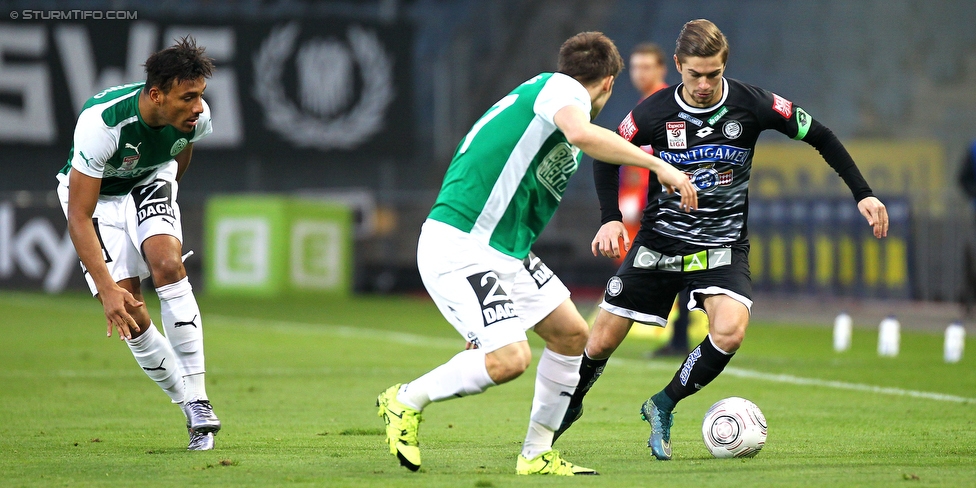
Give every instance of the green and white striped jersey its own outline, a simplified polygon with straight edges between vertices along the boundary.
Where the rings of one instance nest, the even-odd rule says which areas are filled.
[[[196,142],[212,132],[210,109],[204,100],[203,105],[204,110],[192,132],[184,133],[170,125],[154,129],[144,122],[138,108],[138,100],[145,82],[138,82],[109,88],[95,95],[84,104],[75,129],[71,151],[66,165],[59,171],[66,176],[71,168],[88,176],[102,179],[100,195],[123,195],[129,192],[147,175],[162,165],[171,161],[190,143]]]
[[[554,113],[567,106],[578,105],[589,117],[591,106],[589,94],[577,80],[560,73],[543,73],[528,80],[493,105],[474,125],[460,143],[445,176],[441,190],[428,218],[448,224],[481,239],[484,243],[501,252],[519,259],[524,258],[553,215],[566,189],[568,180],[578,168],[582,152],[571,144],[553,122]]]

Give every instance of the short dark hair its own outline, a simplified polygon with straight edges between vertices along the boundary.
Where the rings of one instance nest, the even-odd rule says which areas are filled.
[[[658,63],[663,65],[665,62],[665,55],[663,49],[655,43],[645,42],[646,43],[641,43],[634,47],[631,53],[631,56],[639,54],[644,55],[649,55],[653,56],[657,59]]]
[[[686,57],[711,57],[720,54],[723,65],[728,61],[729,47],[727,39],[714,23],[705,19],[698,19],[687,22],[683,27],[676,41],[675,54],[680,62],[684,62]]]
[[[564,42],[560,48],[557,71],[572,77],[581,83],[587,85],[600,80],[608,76],[617,76],[623,68],[623,61],[613,41],[600,32],[583,32],[573,36]]]
[[[167,93],[174,85],[182,82],[195,80],[201,77],[210,78],[214,69],[213,60],[205,55],[205,48],[197,46],[194,38],[187,36],[177,40],[174,45],[151,55],[144,64],[147,75],[146,88],[156,87]]]

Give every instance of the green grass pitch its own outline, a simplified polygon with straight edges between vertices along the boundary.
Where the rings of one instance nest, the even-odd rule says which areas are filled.
[[[899,358],[878,358],[875,329],[855,329],[852,350],[838,355],[831,348],[830,328],[754,322],[745,342],[724,375],[677,407],[673,435],[674,460],[654,462],[645,446],[649,426],[638,418],[641,403],[670,379],[680,360],[643,360],[650,343],[632,338],[623,344],[586,400],[586,414],[556,445],[569,461],[598,469],[603,476],[560,479],[515,476],[515,461],[527,426],[535,367],[516,380],[478,396],[430,405],[420,429],[423,467],[418,473],[407,472],[386,449],[374,402],[377,394],[391,384],[410,380],[447,360],[465,345],[428,299],[401,297],[359,297],[351,299],[236,300],[200,298],[206,334],[208,392],[224,425],[213,452],[187,452],[182,413],[136,366],[128,350],[116,337],[107,340],[101,307],[92,298],[78,294],[56,296],[0,292],[0,486],[433,486],[460,487],[571,486],[976,486],[976,341],[969,339],[965,359],[954,365],[941,361],[941,334],[904,331]],[[701,442],[700,420],[711,403],[728,396],[742,396],[759,404],[770,424],[767,445],[755,459],[713,460]],[[529,334],[537,357],[541,342]],[[158,318],[158,304],[150,303],[151,312]]]

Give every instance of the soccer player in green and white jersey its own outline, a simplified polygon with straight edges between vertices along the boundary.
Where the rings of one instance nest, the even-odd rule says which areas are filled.
[[[568,39],[560,49],[557,73],[543,73],[528,80],[491,107],[475,124],[459,144],[438,197],[422,229],[418,247],[418,267],[427,290],[446,319],[473,346],[412,382],[392,386],[377,397],[378,414],[386,420],[389,449],[406,468],[416,471],[421,463],[417,434],[422,411],[429,403],[483,392],[486,388],[515,379],[527,368],[532,358],[525,331],[532,328],[547,342],[538,367],[528,432],[516,467],[517,474],[581,475],[597,472],[564,461],[551,443],[576,385],[588,327],[569,297],[568,289],[530,249],[554,213],[583,152],[601,160],[649,168],[668,190],[680,193],[682,207],[688,212],[697,207],[697,192],[686,175],[636,147],[614,133],[591,123],[608,99],[623,63],[612,41],[599,32],[584,32]]]
[[[194,143],[212,132],[209,108],[202,96],[214,65],[192,38],[184,38],[171,47],[151,55],[146,62],[147,81],[109,88],[87,100],[77,121],[69,160],[60,172],[58,192],[68,223],[69,234],[80,258],[91,291],[102,303],[107,321],[107,336],[111,336],[114,327],[125,341],[142,368],[186,414],[190,450],[211,450],[221,423],[214,414],[205,390],[202,320],[182,262],[182,235],[180,210],[176,200],[179,181],[190,162]],[[165,337],[158,332],[142,300],[140,282],[151,275],[160,301]]]

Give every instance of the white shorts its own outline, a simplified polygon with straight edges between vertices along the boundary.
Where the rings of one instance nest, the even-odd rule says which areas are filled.
[[[180,209],[176,201],[178,186],[175,177],[178,163],[171,161],[142,180],[129,194],[118,196],[99,196],[92,218],[110,274],[116,282],[129,278],[137,277],[141,280],[150,276],[150,271],[141,251],[143,241],[155,235],[172,235],[182,243],[182,230]],[[58,196],[66,216],[68,205],[68,175],[59,174]],[[93,295],[97,295],[97,288],[83,264],[85,278]]]
[[[531,254],[524,260],[513,258],[487,246],[469,234],[439,221],[428,220],[423,224],[418,246],[417,260],[419,270],[426,289],[444,316],[465,339],[487,352],[491,352],[509,344],[526,340],[525,331],[533,327],[547,316],[570,296],[570,292],[554,273],[535,255]]]

